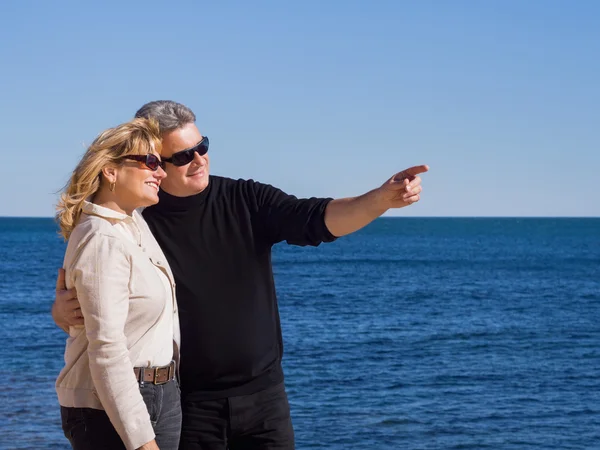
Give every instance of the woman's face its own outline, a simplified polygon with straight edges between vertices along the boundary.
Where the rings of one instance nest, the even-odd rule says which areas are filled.
[[[158,193],[161,182],[167,175],[160,165],[157,170],[153,171],[142,162],[138,161],[125,159],[122,164],[117,170],[117,175],[114,193],[117,198],[117,202],[123,205],[127,211],[156,204],[159,200]],[[160,155],[156,154],[154,155],[160,159]]]

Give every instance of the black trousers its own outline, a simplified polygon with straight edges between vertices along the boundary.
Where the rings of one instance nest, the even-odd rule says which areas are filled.
[[[183,424],[179,450],[294,450],[294,434],[290,414],[290,409],[284,385],[282,383],[253,394],[214,400],[194,400],[194,394],[190,393],[182,395]]]
[[[64,433],[74,450],[125,450],[125,446],[110,421],[105,411],[89,408],[77,408],[61,407],[62,426]],[[139,388],[148,409],[158,445],[161,450],[176,450],[178,446],[181,428],[181,413],[180,392],[176,379],[161,385],[145,384]]]

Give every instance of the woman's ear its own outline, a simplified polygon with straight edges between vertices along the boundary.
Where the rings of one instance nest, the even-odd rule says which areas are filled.
[[[110,183],[116,183],[118,173],[118,169],[114,166],[107,166],[102,169],[102,173],[105,179]]]

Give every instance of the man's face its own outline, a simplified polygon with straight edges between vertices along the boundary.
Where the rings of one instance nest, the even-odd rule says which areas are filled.
[[[162,181],[161,188],[166,192],[172,195],[180,197],[187,197],[200,193],[207,187],[209,180],[209,159],[208,154],[201,156],[195,151],[194,158],[190,163],[183,166],[176,166],[169,162],[166,162],[166,169],[167,177]],[[202,136],[195,124],[191,123],[177,129],[167,132],[162,135],[162,147],[161,158],[170,158],[174,153],[194,147],[202,140]]]

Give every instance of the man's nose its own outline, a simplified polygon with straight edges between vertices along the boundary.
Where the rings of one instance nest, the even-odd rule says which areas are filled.
[[[206,165],[206,161],[205,157],[201,156],[198,152],[194,152],[194,157],[193,162],[201,166],[202,166]]]

